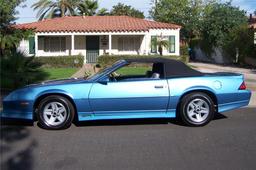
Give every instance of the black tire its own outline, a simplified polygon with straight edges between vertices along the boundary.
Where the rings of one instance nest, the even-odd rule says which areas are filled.
[[[180,110],[179,116],[183,122],[184,123],[189,126],[203,126],[207,124],[213,119],[215,111],[214,104],[214,103],[210,97],[206,94],[201,92],[194,92],[189,94],[188,94],[182,98],[180,105],[179,112]],[[200,102],[204,101],[202,107],[198,104],[199,105],[194,105],[194,101],[195,103],[196,101]],[[201,112],[201,107],[202,109],[207,110],[208,108],[208,112],[203,114]],[[191,109],[191,105],[192,105],[195,107],[191,110],[189,111],[189,109]],[[190,115],[190,117],[188,112],[193,112]],[[200,116],[198,119],[197,116],[200,115]],[[199,120],[202,119],[201,121]]]
[[[42,128],[46,129],[55,130],[64,129],[69,128],[74,118],[75,112],[75,110],[73,104],[66,98],[62,96],[56,95],[50,95],[52,96],[48,96],[42,99],[39,104],[37,114],[38,121]],[[62,121],[56,123],[60,123],[55,125],[48,123],[48,122],[45,117],[44,113],[44,109],[46,109],[46,106],[51,104],[52,103],[56,103],[60,105],[61,105],[61,107],[65,109],[65,119],[64,117]],[[57,117],[55,114],[55,118]],[[56,118],[55,122],[56,120],[58,121]]]

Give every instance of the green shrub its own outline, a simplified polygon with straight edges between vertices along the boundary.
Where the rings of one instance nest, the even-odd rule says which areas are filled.
[[[152,56],[144,55],[103,55],[99,56],[97,60],[98,64],[103,68],[107,67],[111,65],[115,62],[119,60],[131,58],[140,58],[157,57],[162,57],[172,59],[179,60],[185,63],[187,63],[189,58],[188,55],[176,56],[164,56],[156,55]]]
[[[180,47],[180,54],[183,55],[187,55],[188,56],[189,55],[188,46],[186,45],[184,45]]]
[[[82,67],[84,62],[84,57],[80,55],[76,55],[78,56],[57,56],[39,57],[35,57],[35,60],[43,64],[43,67],[75,67]]]
[[[6,54],[2,57],[0,57],[1,69],[0,76],[1,74],[1,89],[13,89],[24,86],[25,85],[38,82],[44,80],[48,77],[48,74],[44,72],[41,68],[41,63],[38,62],[34,60],[34,57],[27,57],[23,55],[25,54],[18,52],[14,51],[7,54]]]

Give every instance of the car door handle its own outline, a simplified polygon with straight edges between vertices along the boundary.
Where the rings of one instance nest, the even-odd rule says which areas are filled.
[[[153,87],[158,88],[163,88],[163,85],[156,85]]]

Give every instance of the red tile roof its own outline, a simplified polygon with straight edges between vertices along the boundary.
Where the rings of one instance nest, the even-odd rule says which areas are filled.
[[[181,28],[181,26],[174,24],[158,22],[142,19],[125,16],[68,16],[64,17],[51,19],[48,19],[41,21],[23,24],[19,24],[14,27],[21,29],[34,29],[38,32],[120,32],[125,31],[123,32],[134,31],[147,31],[150,29],[176,29]]]

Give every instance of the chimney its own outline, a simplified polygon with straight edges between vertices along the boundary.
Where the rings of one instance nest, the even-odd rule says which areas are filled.
[[[82,17],[85,18],[85,14],[84,12]]]

